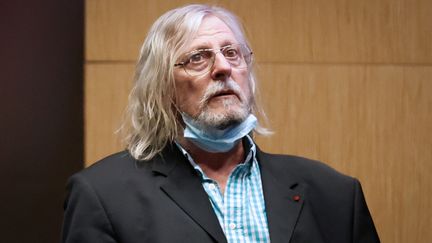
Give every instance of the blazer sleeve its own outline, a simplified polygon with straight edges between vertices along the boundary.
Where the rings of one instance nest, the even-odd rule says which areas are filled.
[[[353,243],[379,243],[380,241],[376,230],[370,213],[367,206],[361,186],[359,181],[355,179],[354,188],[355,186],[354,201],[353,224]]]
[[[96,242],[111,243],[117,242],[115,239],[114,231],[103,205],[96,192],[88,182],[79,174],[72,176],[68,183],[67,188],[68,193],[64,205],[64,219],[62,233],[62,243],[92,243]]]

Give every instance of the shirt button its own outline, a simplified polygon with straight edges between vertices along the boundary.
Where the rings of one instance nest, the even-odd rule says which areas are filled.
[[[215,190],[216,188],[217,187],[213,184],[209,184],[209,189],[211,190]]]
[[[230,223],[229,226],[230,229],[234,230],[236,228],[236,224],[234,223]]]

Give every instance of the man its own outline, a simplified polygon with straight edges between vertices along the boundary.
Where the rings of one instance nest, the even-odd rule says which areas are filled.
[[[225,9],[200,5],[190,5],[167,12],[154,23],[143,45],[129,102],[129,124],[127,132],[128,150],[108,157],[72,177],[68,185],[69,192],[65,205],[65,216],[63,232],[63,242],[120,242],[124,243],[147,242],[151,243],[188,242],[204,243],[209,242],[302,242],[317,243],[322,242],[337,243],[356,242],[373,243],[379,241],[358,181],[340,174],[322,163],[298,157],[268,154],[259,150],[252,138],[252,132],[263,134],[269,133],[259,125],[255,115],[261,111],[255,99],[255,78],[252,71],[252,51],[235,16]]]

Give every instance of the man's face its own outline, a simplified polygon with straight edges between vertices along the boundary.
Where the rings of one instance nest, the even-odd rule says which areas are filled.
[[[177,105],[180,110],[196,120],[201,125],[206,127],[223,128],[236,123],[242,122],[250,113],[251,93],[249,79],[249,72],[248,68],[238,68],[234,67],[230,64],[222,53],[217,53],[212,68],[207,72],[201,75],[192,76],[180,67],[175,68],[174,75],[177,95],[176,99]],[[230,44],[240,44],[228,26],[218,18],[214,16],[206,16],[203,20],[194,39],[185,53],[200,49],[204,49],[209,48],[214,50],[218,50]]]

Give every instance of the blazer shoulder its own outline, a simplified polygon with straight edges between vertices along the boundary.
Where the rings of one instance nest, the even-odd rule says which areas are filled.
[[[85,174],[100,173],[106,173],[111,171],[114,172],[119,170],[125,169],[136,163],[136,160],[127,152],[129,151],[122,151],[117,153],[110,155],[95,162],[93,164],[81,171],[81,173]]]
[[[98,161],[86,168],[78,172],[71,177],[72,178],[76,177],[81,178],[91,183],[104,183],[108,182],[108,180],[113,182],[117,181],[118,182],[135,174],[138,173],[138,167],[141,174],[146,172],[146,168],[151,167],[152,161],[139,161],[132,157],[128,151],[122,151],[106,157]]]
[[[291,155],[273,154],[261,152],[259,157],[262,161],[261,163],[264,167],[268,163],[271,168],[276,171],[280,171],[281,173],[288,174],[292,175],[302,181],[308,182],[308,184],[317,184],[325,182],[332,183],[352,183],[357,180],[350,176],[344,174],[338,171],[327,164],[323,162],[299,156]]]

